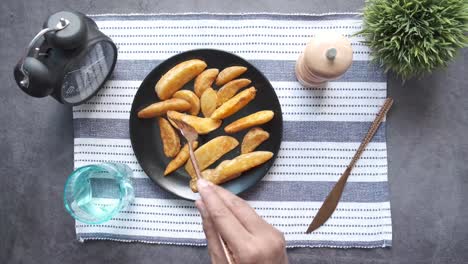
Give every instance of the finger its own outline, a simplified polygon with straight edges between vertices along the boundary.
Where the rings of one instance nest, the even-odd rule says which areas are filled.
[[[227,263],[224,251],[220,241],[219,236],[206,210],[205,206],[201,200],[196,200],[195,204],[201,215],[202,219],[203,228],[207,241],[208,249],[211,260],[211,262],[215,264],[222,263]]]
[[[221,198],[226,205],[240,222],[251,234],[258,233],[259,230],[263,230],[271,226],[261,218],[256,212],[247,202],[223,188],[214,184],[213,188],[216,192]]]
[[[235,248],[241,248],[242,244],[250,240],[251,236],[250,234],[233,214],[218,195],[214,189],[214,185],[203,179],[197,179],[197,185],[198,189],[209,216],[214,224],[215,228],[220,234],[222,238],[226,241],[229,246],[233,246]]]

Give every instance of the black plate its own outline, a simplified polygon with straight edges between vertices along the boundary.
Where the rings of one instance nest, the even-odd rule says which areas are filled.
[[[221,70],[227,67],[236,65],[245,66],[249,69],[241,77],[250,79],[257,90],[256,98],[245,107],[235,114],[224,120],[221,127],[207,135],[201,135],[198,141],[202,144],[220,135],[225,135],[224,127],[239,118],[261,110],[273,110],[275,114],[273,119],[262,127],[270,133],[270,138],[256,149],[274,152],[274,157],[266,163],[245,173],[241,177],[221,185],[237,195],[259,182],[272,165],[279,150],[282,136],[282,114],[280,104],[271,84],[262,73],[251,64],[240,57],[224,51],[208,49],[202,49],[188,51],[174,56],[163,62],[150,72],[141,85],[135,96],[130,113],[130,136],[133,149],[137,159],[146,174],[164,189],[184,199],[194,200],[199,198],[198,194],[193,193],[189,187],[190,177],[182,167],[164,178],[163,172],[170,159],[166,158],[163,152],[159,129],[155,119],[139,119],[136,114],[141,109],[159,100],[154,90],[154,86],[163,74],[179,63],[191,59],[202,59],[208,64],[208,68],[217,68]],[[249,130],[245,130],[232,135],[239,141],[239,146],[224,156],[211,167],[215,166],[223,160],[234,158],[240,154],[240,144],[244,135]],[[193,80],[182,88],[193,90]],[[181,144],[186,144],[184,139]]]

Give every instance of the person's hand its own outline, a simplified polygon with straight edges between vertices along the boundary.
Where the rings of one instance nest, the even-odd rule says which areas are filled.
[[[202,216],[203,227],[208,243],[208,248],[212,263],[227,263],[227,262],[219,236],[225,241],[234,258],[235,264],[254,263],[260,263],[283,264],[288,263],[285,247],[285,240],[283,234],[265,221],[243,200],[228,191],[205,180],[199,179],[197,184],[198,190],[201,196],[201,200],[197,200],[195,203]]]

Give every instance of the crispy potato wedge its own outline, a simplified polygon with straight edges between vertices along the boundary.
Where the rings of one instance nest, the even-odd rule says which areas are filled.
[[[173,98],[177,98],[182,99],[188,102],[191,106],[189,110],[189,114],[197,116],[200,110],[200,101],[198,97],[194,92],[187,90],[180,90],[175,93],[174,92]],[[178,111],[182,111],[184,110],[170,109],[173,110]]]
[[[219,70],[214,68],[212,69],[208,69],[204,71],[199,75],[197,77],[195,80],[194,87],[194,91],[197,96],[201,98],[202,95],[206,89],[211,87],[211,86],[219,72]]]
[[[159,117],[158,119],[160,131],[160,135],[162,140],[163,146],[163,150],[166,157],[174,157],[179,153],[181,145],[180,144],[180,139],[174,128],[171,125],[165,118]]]
[[[219,136],[209,141],[203,145],[198,148],[194,153],[198,163],[200,170],[204,170],[224,155],[239,145],[239,142],[235,138],[228,136]],[[196,175],[190,160],[186,164],[185,169],[192,178],[196,178]]]
[[[265,131],[261,128],[260,127],[256,127],[249,130],[244,137],[242,142],[241,145],[241,154],[246,154],[251,152],[255,150],[258,146],[269,138],[269,133]]]
[[[189,158],[189,148],[188,143],[184,145],[184,146],[173,160],[170,161],[166,168],[164,172],[164,176],[166,176],[171,173],[173,172],[185,164]],[[192,148],[195,150],[198,146],[198,142],[194,141],[192,144]]]
[[[229,181],[238,177],[244,172],[249,170],[262,164],[269,160],[273,157],[273,153],[266,151],[257,151],[241,155],[231,160],[226,160],[220,163],[215,169],[203,171],[202,173],[202,177],[207,180],[215,184],[220,184]],[[190,186],[192,190],[197,193],[196,178],[192,178],[190,182]]]
[[[217,106],[218,97],[216,91],[215,91],[210,87],[205,90],[202,95],[200,99],[201,106],[201,110],[204,116],[206,117],[210,117],[212,113],[216,110]]]
[[[274,116],[274,112],[270,110],[263,110],[244,117],[237,120],[228,125],[224,129],[226,133],[235,133],[239,131],[243,130],[247,128],[259,125],[264,124],[270,121]]]
[[[202,177],[206,179],[214,179],[220,177],[215,169],[207,169],[203,171],[202,172]],[[192,178],[189,183],[189,185],[191,189],[194,193],[198,192],[197,183],[197,178]],[[240,176],[242,174],[240,173],[231,176],[232,179],[234,179]]]
[[[241,109],[256,97],[256,90],[253,86],[239,93],[220,106],[212,113],[211,118],[219,120],[219,119],[223,119],[230,116],[234,114]]]
[[[209,118],[204,118],[190,115],[184,114],[174,111],[168,111],[167,114],[168,118],[171,119],[179,120],[183,121],[191,126],[196,130],[198,134],[206,134],[220,127],[222,122],[221,120],[216,120]]]
[[[216,85],[220,86],[225,84],[241,75],[242,74],[247,71],[247,68],[242,66],[233,66],[226,68],[219,73],[216,79]]]
[[[175,98],[167,100],[158,102],[146,107],[138,112],[138,117],[141,118],[152,118],[154,117],[163,115],[167,113],[167,111],[171,110],[183,112],[189,110],[191,107],[190,103],[186,101],[181,99],[180,99]]]
[[[237,79],[227,83],[219,89],[217,93],[218,97],[218,106],[222,105],[224,103],[234,96],[239,90],[245,87],[251,83],[252,82],[248,79]]]
[[[198,59],[193,59],[186,61],[182,62],[172,68],[166,73],[162,76],[155,86],[155,90],[158,96],[161,100],[165,100],[170,98],[176,91],[180,90],[183,86],[194,78],[202,72],[208,65],[203,61]]]

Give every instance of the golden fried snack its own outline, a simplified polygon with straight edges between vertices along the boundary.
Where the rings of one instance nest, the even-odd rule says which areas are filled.
[[[262,164],[269,160],[273,157],[273,153],[266,151],[257,151],[241,155],[231,160],[226,160],[220,163],[215,169],[203,171],[202,173],[202,177],[207,180],[215,184],[220,184],[229,181],[238,177],[244,172],[249,170]],[[197,192],[196,178],[192,178],[190,182],[190,186],[193,192]]]
[[[162,76],[155,86],[156,93],[161,100],[165,100],[170,98],[176,91],[180,90],[183,86],[202,72],[208,65],[203,61],[198,59],[192,59],[181,63],[170,69],[167,73]]]
[[[196,158],[199,166],[200,170],[204,170],[224,155],[235,148],[239,143],[235,138],[228,136],[220,136],[211,140],[200,147],[194,152]],[[196,175],[190,160],[186,164],[185,169],[192,178],[196,178]]]
[[[207,169],[203,171],[202,172],[202,177],[205,179],[215,179],[219,177],[218,172],[214,169]],[[194,193],[198,192],[197,183],[197,178],[192,178],[189,183],[189,185],[191,189]],[[232,179],[239,177],[242,174],[240,173],[231,176]]]
[[[199,75],[197,77],[195,80],[194,86],[194,90],[195,94],[199,97],[201,97],[204,91],[211,86],[219,72],[219,70],[214,68],[212,69],[208,69],[204,71]]]
[[[223,119],[232,115],[241,109],[251,101],[255,98],[256,93],[256,89],[253,86],[249,88],[237,94],[237,95],[230,99],[219,107],[212,113],[211,118],[216,119]]]
[[[212,113],[216,110],[218,98],[216,91],[215,91],[210,87],[203,92],[203,93],[200,99],[201,105],[201,110],[204,116],[206,117],[210,117]]]
[[[170,162],[167,166],[164,172],[164,176],[166,176],[179,168],[186,163],[189,158],[189,149],[188,144],[185,144],[184,146],[174,159],[170,161]],[[198,142],[194,141],[192,144],[193,149],[195,150],[198,146]]]
[[[181,145],[180,144],[180,139],[175,130],[171,125],[165,118],[159,117],[158,119],[160,130],[160,135],[162,140],[163,146],[163,150],[166,157],[175,157],[178,153],[180,150]]]
[[[259,125],[264,124],[268,122],[273,118],[274,114],[274,112],[270,110],[263,110],[244,117],[237,120],[228,125],[224,129],[226,133],[235,133],[239,131],[243,130],[247,128]]]
[[[233,66],[226,68],[220,72],[216,79],[216,85],[220,86],[225,84],[241,75],[242,74],[247,71],[247,68],[242,66]]]
[[[206,134],[220,127],[222,122],[221,120],[216,120],[209,118],[203,118],[195,116],[184,114],[174,111],[168,111],[167,114],[168,118],[171,119],[180,120],[188,124],[194,128],[197,132],[199,134]]]
[[[181,90],[174,93],[173,98],[177,98],[182,99],[188,102],[191,106],[189,112],[192,116],[193,115],[197,116],[200,110],[200,101],[198,97],[196,96],[194,92],[187,90]],[[180,111],[182,110],[171,109],[171,110]]]
[[[261,128],[260,127],[256,127],[249,130],[244,137],[242,142],[241,145],[241,154],[244,154],[249,153],[255,150],[258,146],[269,138],[269,133],[265,131]]]
[[[234,96],[240,89],[245,87],[251,83],[252,82],[248,79],[238,79],[231,81],[226,84],[219,89],[217,94],[218,96],[218,106],[222,105],[224,103]]]
[[[164,115],[167,111],[172,110],[177,111],[181,111],[181,112],[189,110],[191,107],[190,103],[184,100],[180,99],[173,98],[165,101],[161,101],[150,105],[146,107],[138,112],[138,117],[141,118],[152,118],[158,116]]]

